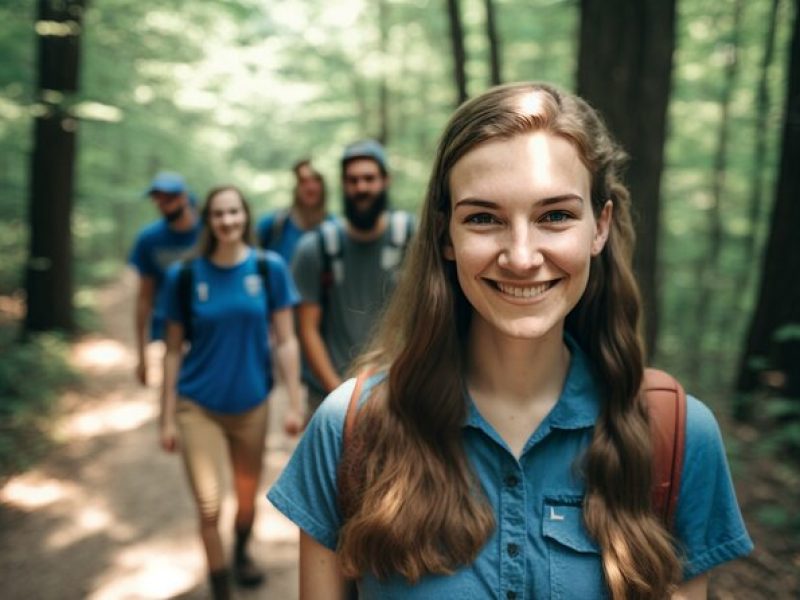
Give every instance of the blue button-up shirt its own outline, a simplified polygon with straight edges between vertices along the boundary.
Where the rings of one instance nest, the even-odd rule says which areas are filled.
[[[381,582],[367,573],[358,585],[362,599],[495,598],[525,600],[548,598],[591,599],[608,597],[598,547],[585,528],[581,510],[585,488],[579,462],[589,444],[601,403],[586,356],[571,340],[567,341],[573,356],[560,399],[526,443],[518,460],[468,397],[468,414],[463,430],[465,451],[494,511],[497,526],[474,562],[449,576],[429,575],[412,586],[397,576]],[[696,399],[688,397],[684,466],[674,531],[685,559],[684,576],[690,578],[720,563],[748,553],[752,548],[735,497],[719,431],[712,413]],[[346,410],[354,385],[353,379],[331,394],[317,411],[284,472],[268,494],[269,501],[317,541],[335,550],[342,521],[337,505],[336,473]]]

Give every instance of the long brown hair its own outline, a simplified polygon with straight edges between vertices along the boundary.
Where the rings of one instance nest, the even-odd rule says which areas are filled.
[[[389,371],[387,378],[360,412],[354,436],[370,450],[364,462],[363,480],[340,534],[339,554],[345,574],[353,577],[369,571],[381,577],[396,573],[413,582],[428,573],[448,573],[473,561],[495,527],[492,510],[463,452],[461,429],[467,413],[464,398],[465,352],[471,309],[457,281],[454,264],[442,258],[451,211],[449,177],[455,162],[481,143],[540,129],[571,141],[592,176],[591,204],[596,217],[608,199],[614,204],[611,232],[602,253],[592,259],[588,285],[579,303],[568,316],[565,327],[591,358],[604,401],[591,443],[581,463],[586,481],[584,516],[588,530],[599,544],[607,583],[614,599],[667,597],[680,577],[680,567],[668,533],[653,514],[650,504],[652,451],[647,418],[640,396],[644,355],[639,330],[640,299],[630,265],[634,238],[628,193],[619,176],[626,157],[593,109],[581,99],[544,83],[522,83],[496,87],[462,105],[448,123],[439,144],[417,233],[400,280],[371,348],[358,363]]]
[[[239,196],[246,218],[245,226],[243,236],[243,242],[249,246],[253,246],[255,241],[254,234],[252,228],[252,220],[250,207],[244,195],[239,188],[233,185],[222,185],[211,188],[208,192],[206,196],[200,213],[202,225],[197,244],[197,254],[207,258],[212,255],[216,248],[217,242],[210,225],[210,211],[213,200],[218,194],[227,191],[233,191]]]

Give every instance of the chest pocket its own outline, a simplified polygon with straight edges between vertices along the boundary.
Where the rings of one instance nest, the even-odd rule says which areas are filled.
[[[542,523],[542,534],[546,541],[549,558],[550,588],[550,598],[566,600],[600,599],[609,598],[603,572],[599,547],[589,535],[584,525],[582,511],[582,497],[560,497],[545,497],[544,501]]]

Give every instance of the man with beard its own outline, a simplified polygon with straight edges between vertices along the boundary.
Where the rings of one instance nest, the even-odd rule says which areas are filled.
[[[165,304],[162,285],[167,267],[174,262],[186,256],[196,242],[201,224],[189,195],[188,188],[182,176],[176,173],[160,172],[153,179],[146,193],[156,206],[163,218],[144,227],[138,234],[129,258],[129,263],[138,273],[138,289],[135,310],[135,325],[138,357],[136,371],[136,377],[144,386],[147,382],[147,364],[145,351],[148,340],[163,340],[165,321]]]
[[[297,311],[299,336],[310,371],[307,375],[309,414],[314,411],[325,396],[339,385],[351,362],[360,352],[394,285],[407,243],[414,229],[413,218],[405,212],[388,210],[388,189],[390,181],[385,151],[375,140],[364,140],[348,146],[344,151],[341,162],[345,220],[324,221],[316,231],[305,234],[298,244],[291,268],[302,299]]]

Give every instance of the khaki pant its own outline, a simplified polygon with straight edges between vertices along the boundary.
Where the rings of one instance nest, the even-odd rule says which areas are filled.
[[[201,520],[207,523],[218,521],[222,495],[221,487],[224,464],[229,459],[233,470],[234,481],[238,492],[239,484],[243,483],[254,491],[260,477],[267,428],[269,404],[266,400],[254,408],[244,413],[230,415],[207,410],[191,400],[179,397],[176,412],[176,420],[180,436],[180,447],[189,481],[196,500]]]

